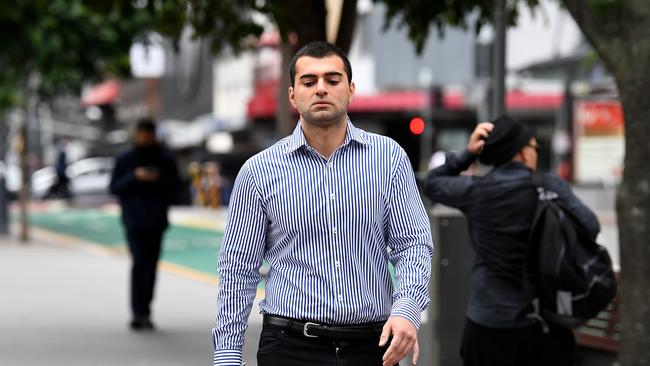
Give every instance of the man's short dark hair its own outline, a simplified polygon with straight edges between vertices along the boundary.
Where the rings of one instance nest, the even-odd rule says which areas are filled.
[[[300,57],[307,56],[317,58],[323,58],[331,55],[335,55],[342,59],[349,83],[351,83],[352,77],[352,68],[345,52],[338,47],[329,43],[322,41],[314,41],[309,43],[296,52],[292,58],[289,70],[290,74],[290,84],[293,88],[295,86],[296,66],[296,62]]]
[[[135,130],[138,131],[147,132],[155,134],[156,132],[156,125],[153,119],[149,118],[142,118],[137,121]]]

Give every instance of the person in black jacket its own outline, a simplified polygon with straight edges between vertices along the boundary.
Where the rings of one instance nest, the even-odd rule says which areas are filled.
[[[142,119],[137,124],[134,137],[134,146],[116,158],[110,185],[111,193],[118,196],[122,212],[122,219],[130,252],[133,260],[131,275],[131,302],[133,317],[130,326],[133,330],[152,329],[153,325],[150,319],[150,304],[153,298],[157,264],[160,254],[163,234],[168,225],[168,208],[179,191],[180,181],[175,160],[156,140],[156,130],[154,122],[149,119]]]
[[[475,254],[470,281],[470,293],[461,351],[465,366],[510,366],[543,365],[565,366],[574,365],[575,341],[571,330],[550,325],[550,332],[544,334],[542,325],[535,320],[530,298],[524,287],[523,274],[528,237],[537,202],[537,194],[530,175],[537,169],[538,142],[529,128],[505,115],[493,122],[479,123],[471,135],[466,150],[459,155],[448,154],[443,165],[430,171],[423,182],[425,193],[432,201],[460,209],[467,218],[471,241]],[[573,193],[568,183],[553,174],[545,173],[544,178],[545,184],[559,195],[560,199],[572,212],[594,239],[600,230],[597,218]],[[460,175],[477,160],[483,164],[493,166],[492,170],[483,177]]]

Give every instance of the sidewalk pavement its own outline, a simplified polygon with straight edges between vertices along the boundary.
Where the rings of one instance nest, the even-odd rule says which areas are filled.
[[[214,323],[216,284],[160,270],[153,309],[153,318],[158,330],[151,332],[131,332],[127,326],[129,320],[128,279],[130,260],[124,253],[112,253],[90,250],[88,246],[62,245],[35,233],[35,238],[28,244],[22,244],[10,237],[0,236],[0,267],[3,273],[0,282],[0,366],[43,365],[135,365],[139,366],[156,365],[209,365],[212,360],[211,329]],[[261,316],[252,311],[244,354],[247,365],[255,365],[255,355],[261,324]]]
[[[128,330],[128,276],[130,262],[125,250],[106,250],[106,245],[93,245],[69,236],[55,235],[42,230],[34,230],[35,239],[28,245],[18,244],[15,240],[0,236],[0,266],[2,273],[0,284],[0,366],[29,365],[46,362],[51,365],[205,365],[211,363],[212,351],[210,331],[213,325],[217,287],[210,264],[207,276],[197,276],[176,267],[161,266],[152,316],[159,329],[152,333],[134,333]],[[608,247],[615,263],[618,264],[618,235],[612,199],[603,200],[613,195],[593,194],[590,190],[577,192],[588,205],[601,204],[596,209],[603,225],[600,241]],[[202,228],[215,232],[223,232],[227,211],[174,207],[170,215],[172,223],[185,227]],[[249,366],[256,365],[255,355],[261,327],[261,317],[257,312],[257,299],[249,322],[244,353],[245,362]],[[116,205],[103,206],[102,211],[117,214]],[[42,205],[41,210],[53,210],[52,203]],[[33,207],[32,212],[38,212],[40,207]],[[218,250],[205,247],[212,253]],[[93,225],[100,225],[92,219]]]

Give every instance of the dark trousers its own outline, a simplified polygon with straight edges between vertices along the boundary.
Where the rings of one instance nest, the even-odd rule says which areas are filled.
[[[575,359],[576,345],[572,330],[549,324],[550,333],[543,333],[540,323],[522,328],[491,328],[480,325],[468,319],[465,326],[461,351],[464,366],[575,366]]]
[[[306,365],[315,366],[382,366],[382,358],[388,347],[379,347],[379,333],[377,339],[358,341],[348,341],[317,338],[308,338],[298,334],[289,332],[275,326],[264,324],[260,338],[257,356],[258,366],[302,366]]]
[[[150,304],[153,298],[157,267],[157,263],[160,255],[163,230],[127,230],[127,237],[129,249],[133,259],[131,275],[131,306],[134,317],[148,317],[150,314]]]

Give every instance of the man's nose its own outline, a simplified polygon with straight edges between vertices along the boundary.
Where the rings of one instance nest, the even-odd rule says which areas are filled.
[[[317,83],[317,94],[321,96],[327,94],[326,83],[324,79],[319,79]]]

